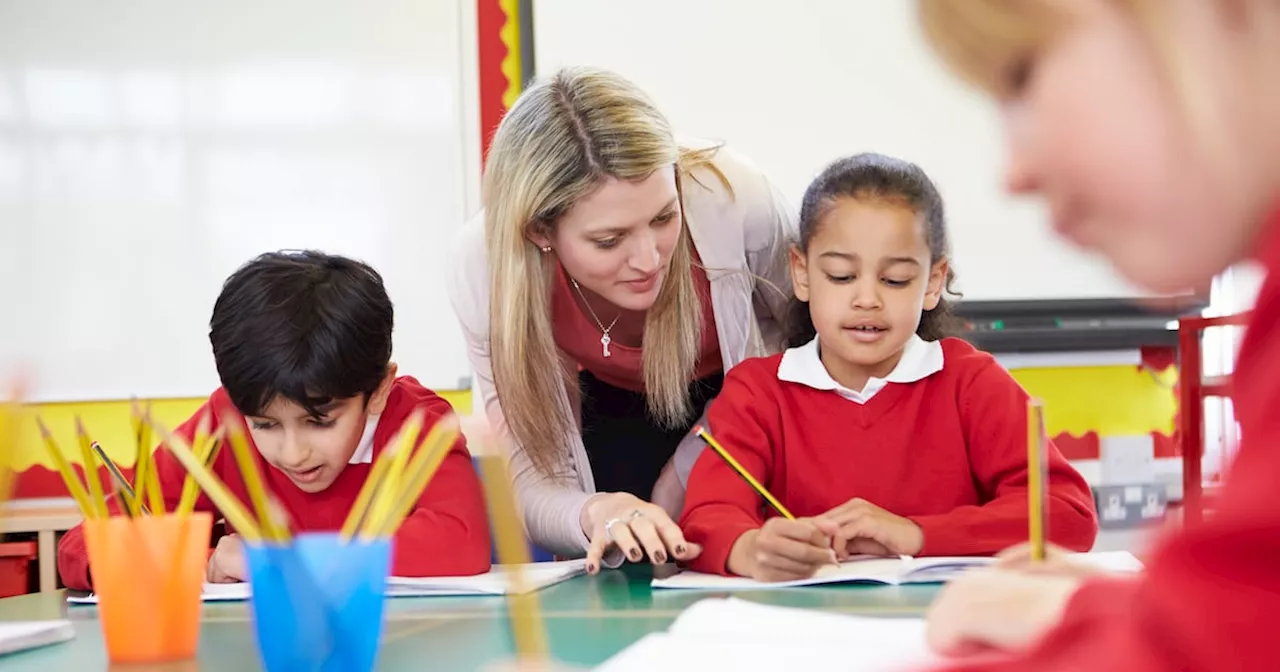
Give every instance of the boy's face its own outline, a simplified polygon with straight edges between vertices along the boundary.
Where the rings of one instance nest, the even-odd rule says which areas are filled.
[[[305,492],[314,493],[327,489],[347,465],[358,446],[369,416],[382,413],[395,375],[395,368],[393,364],[379,388],[371,395],[367,404],[361,396],[335,400],[319,409],[322,415],[313,418],[301,405],[279,396],[265,408],[260,416],[250,416],[246,418],[255,445],[265,460],[285,474],[297,488]]]

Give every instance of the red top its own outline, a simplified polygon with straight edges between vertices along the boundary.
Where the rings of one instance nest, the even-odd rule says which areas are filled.
[[[732,455],[797,517],[818,515],[857,497],[916,522],[925,534],[921,555],[987,555],[1028,538],[1026,415],[1027,394],[991,356],[958,339],[943,340],[944,369],[913,383],[891,383],[861,406],[836,393],[778,379],[781,354],[747,361],[731,369],[708,417],[711,432]],[[702,572],[727,573],[726,560],[739,535],[764,524],[763,500],[713,451],[704,450],[693,468],[680,524],[687,539],[705,547],[691,567]],[[1091,492],[1085,481],[1051,444],[1049,451],[1048,535],[1053,542],[1077,550],[1089,550],[1096,538],[1097,524]]]
[[[1182,672],[1274,669],[1277,663],[1275,615],[1280,614],[1280,501],[1276,493],[1280,478],[1280,344],[1280,214],[1276,212],[1259,259],[1268,272],[1237,360],[1233,400],[1243,439],[1227,483],[1211,515],[1192,528],[1170,532],[1148,557],[1145,574],[1137,578],[1103,578],[1090,580],[1070,599],[1061,624],[1023,657],[995,664],[956,666],[955,670],[1132,672],[1176,670]]]
[[[562,268],[557,265],[557,281],[553,287],[552,302],[553,337],[557,345],[583,368],[610,385],[635,392],[644,392],[641,348],[622,345],[615,340],[608,345],[612,356],[605,358],[601,342],[602,328],[577,303],[575,292]],[[693,380],[698,380],[714,374],[723,369],[718,335],[710,292],[710,282],[695,250],[693,276],[702,311],[702,330],[699,357]],[[597,314],[606,327],[614,318],[614,314]]]
[[[481,486],[462,437],[447,455],[413,511],[405,519],[393,539],[392,573],[399,576],[472,575],[489,571],[491,547],[486,507]],[[372,464],[349,464],[327,490],[308,494],[295,487],[285,474],[265,462],[249,438],[265,486],[287,512],[294,531],[336,531],[342,527]],[[416,408],[426,409],[423,437],[435,420],[452,411],[449,403],[408,376],[396,379],[374,433],[373,448],[375,460]],[[58,568],[66,587],[78,590],[91,590],[89,563],[82,528],[78,525],[63,536],[58,547]],[[187,472],[170,452],[157,449],[154,456],[167,511],[175,510]],[[225,390],[220,387],[196,413],[174,432],[190,441],[200,418],[212,407],[212,431],[216,431],[223,413],[236,412]],[[251,512],[252,507],[231,450],[220,450],[212,470]],[[215,521],[220,515],[202,492],[195,510],[213,512]],[[120,511],[111,498],[112,513]]]

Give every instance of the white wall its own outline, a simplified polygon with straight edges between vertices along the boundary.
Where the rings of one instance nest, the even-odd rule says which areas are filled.
[[[1049,233],[1041,207],[1001,196],[1002,147],[996,111],[987,102],[952,79],[926,49],[915,23],[914,3],[903,0],[805,0],[801,2],[742,2],[738,0],[648,0],[642,4],[580,0],[537,0],[534,17],[536,64],[540,75],[567,64],[590,64],[614,69],[644,87],[682,133],[726,140],[752,157],[798,203],[806,184],[826,163],[842,155],[868,150],[897,155],[920,164],[938,183],[948,203],[959,286],[970,299],[1132,296],[1138,292],[1119,280],[1100,262],[1073,251]]]
[[[441,284],[447,237],[477,206],[479,156],[475,106],[474,3],[463,0],[384,0],[372,4],[325,0],[222,1],[156,0],[104,3],[87,0],[11,0],[0,4],[0,259],[5,301],[0,371],[26,363],[38,401],[205,395],[218,384],[207,342],[207,320],[221,282],[237,266],[265,250],[311,247],[361,258],[382,270],[397,308],[396,360],[430,387],[455,388],[468,374],[464,348]]]

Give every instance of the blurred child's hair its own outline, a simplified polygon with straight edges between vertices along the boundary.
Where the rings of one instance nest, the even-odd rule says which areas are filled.
[[[386,377],[392,351],[393,307],[379,273],[368,265],[350,259],[314,251],[289,251],[263,254],[244,265],[226,280],[212,312],[209,335],[217,370],[232,403],[245,416],[259,416],[279,396],[298,404],[316,418],[322,415],[319,409],[331,401],[363,396],[366,402]]]
[[[917,213],[923,225],[932,264],[947,256],[949,248],[942,198],[932,181],[917,165],[903,160],[874,153],[862,153],[832,162],[810,185],[804,195],[800,212],[798,249],[805,254],[824,217],[839,200],[846,198],[905,206]],[[923,312],[916,333],[924,340],[935,341],[950,335],[955,325],[949,304],[944,296],[934,309]],[[787,347],[798,347],[812,340],[816,335],[808,303],[792,297],[789,311]],[[945,294],[959,295],[952,290],[955,274],[949,267],[944,284]]]

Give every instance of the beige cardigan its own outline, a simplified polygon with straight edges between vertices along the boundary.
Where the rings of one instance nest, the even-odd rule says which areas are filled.
[[[732,196],[706,167],[694,171],[695,180],[683,180],[683,200],[690,233],[710,279],[712,303],[725,371],[745,359],[782,350],[782,327],[792,288],[788,267],[788,248],[796,238],[795,216],[789,204],[761,172],[742,157],[723,147],[712,161],[733,187]],[[483,211],[466,224],[455,239],[446,286],[451,302],[464,333],[476,383],[489,420],[507,440],[513,481],[530,540],[550,552],[567,557],[581,557],[590,544],[580,525],[581,509],[596,489],[580,431],[566,433],[562,439],[569,458],[561,474],[547,475],[535,468],[528,457],[511,441],[496,392],[489,358],[490,280],[484,235]],[[683,442],[672,459],[682,486],[702,446],[696,439]],[[572,409],[567,391],[554,403]],[[753,275],[771,282],[776,289],[756,279]]]

